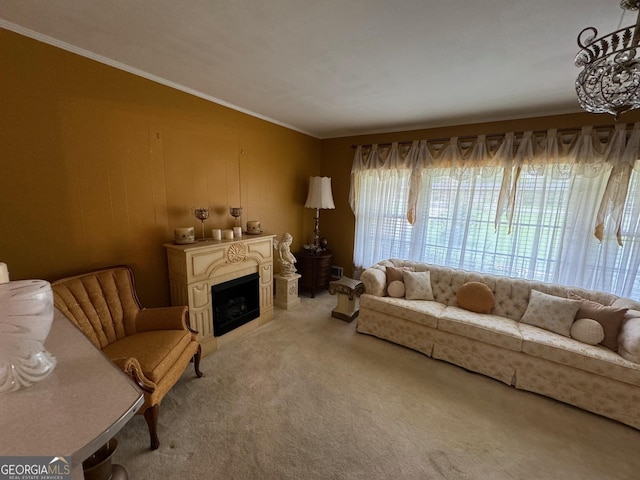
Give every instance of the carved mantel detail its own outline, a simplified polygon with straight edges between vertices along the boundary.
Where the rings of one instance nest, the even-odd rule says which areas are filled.
[[[227,256],[228,262],[233,264],[241,262],[245,260],[247,253],[247,248],[245,244],[241,243],[235,243],[228,247]]]

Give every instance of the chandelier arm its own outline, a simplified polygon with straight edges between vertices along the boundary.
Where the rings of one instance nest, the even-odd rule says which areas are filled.
[[[632,41],[632,45],[634,48],[638,46],[638,44],[640,41],[640,10],[639,8],[634,29],[634,33]]]
[[[577,42],[580,48],[587,49],[591,44],[596,39],[598,35],[598,30],[594,27],[585,27],[578,35]],[[587,36],[585,34],[591,34]]]

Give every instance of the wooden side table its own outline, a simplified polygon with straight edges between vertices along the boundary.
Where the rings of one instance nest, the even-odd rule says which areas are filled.
[[[326,250],[315,254],[306,251],[300,252],[295,255],[297,260],[296,267],[299,273],[302,275],[300,283],[301,290],[310,291],[310,295],[313,299],[316,291],[327,289],[329,284],[331,267],[332,255],[330,251]]]
[[[339,319],[350,322],[356,318],[359,314],[358,301],[358,297],[365,292],[364,284],[360,281],[341,276],[340,280],[331,281],[329,285],[329,291],[332,295],[338,293],[338,302],[336,307],[332,311],[332,316]]]

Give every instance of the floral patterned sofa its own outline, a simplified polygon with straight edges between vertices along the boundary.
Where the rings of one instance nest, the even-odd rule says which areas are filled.
[[[393,259],[383,261],[364,271],[360,277],[367,291],[361,296],[357,331],[401,344],[433,357],[488,376],[520,389],[544,395],[640,429],[640,303],[610,294],[521,279],[478,273],[421,263]]]

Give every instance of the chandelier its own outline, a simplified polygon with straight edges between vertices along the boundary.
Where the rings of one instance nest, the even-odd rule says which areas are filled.
[[[578,34],[577,42],[581,49],[575,59],[575,65],[584,69],[579,74],[575,83],[579,103],[584,110],[593,113],[609,113],[617,119],[618,115],[640,107],[640,51],[638,51],[640,39],[640,11],[635,24],[627,27],[621,28],[607,35],[597,38],[598,32],[595,27],[587,27]],[[620,7],[625,11],[640,10],[640,5],[640,0],[621,0]]]

